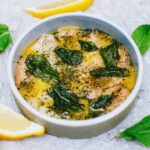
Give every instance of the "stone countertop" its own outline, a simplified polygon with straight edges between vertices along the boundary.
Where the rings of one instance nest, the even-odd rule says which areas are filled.
[[[150,83],[150,51],[143,57],[144,69],[144,74],[143,83],[137,97],[137,101],[135,105],[132,110],[123,122],[116,127],[110,131],[104,134],[100,135],[96,137],[85,139],[76,139],[60,138],[45,134],[43,137],[33,137],[18,141],[0,141],[0,150],[63,150],[61,149],[68,150],[121,150],[129,150],[132,146],[132,150],[145,150],[149,149],[135,142],[128,142],[123,139],[115,139],[114,136],[119,132],[133,124],[139,120],[146,115],[150,114],[150,89],[149,91]],[[115,23],[121,27],[129,34],[140,24],[150,23],[150,0],[95,0],[93,5],[87,12],[109,20]],[[22,10],[23,8],[38,5],[44,2],[48,2],[50,0],[29,0],[31,1],[23,0],[0,0],[0,22],[8,24],[12,33],[14,43],[22,33],[32,25],[40,20],[26,14]],[[2,103],[17,111],[19,111],[16,105],[12,94],[10,88],[7,77],[7,68],[6,70],[7,63],[7,59],[11,48],[4,53],[0,54],[0,103]]]

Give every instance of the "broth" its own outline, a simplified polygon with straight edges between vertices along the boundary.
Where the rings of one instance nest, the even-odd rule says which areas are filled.
[[[85,29],[77,27],[67,26],[69,27],[64,27],[57,30],[46,33],[26,47],[18,61],[16,67],[16,73],[15,77],[16,85],[21,94],[24,98],[27,101],[35,108],[39,111],[49,116],[57,118],[73,120],[83,120],[98,117],[110,112],[124,102],[131,92],[134,87],[136,79],[136,70],[125,46],[114,39],[109,35],[97,29]]]

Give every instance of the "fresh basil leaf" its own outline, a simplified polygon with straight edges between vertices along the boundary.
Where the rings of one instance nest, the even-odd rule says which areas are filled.
[[[10,35],[8,26],[4,24],[0,24],[0,52],[3,52],[12,42],[12,40],[11,35]]]
[[[82,62],[83,56],[82,52],[81,52],[77,50],[69,50],[64,48],[58,47],[55,48],[55,53],[56,53],[58,57],[60,57],[61,60],[65,63],[69,64],[70,65],[74,65],[72,66],[80,64]]]
[[[9,27],[5,24],[0,24],[0,35],[2,35],[4,33],[9,31]]]
[[[135,138],[133,136],[121,133],[115,137],[118,137],[116,138],[124,137],[124,139],[129,140],[134,140]]]
[[[58,34],[58,30],[53,30],[47,33],[54,34],[54,36],[57,32]]]
[[[79,98],[78,98],[76,94],[75,94],[71,91],[67,89],[64,85],[57,85],[57,86],[53,88],[53,90],[49,92],[49,94],[54,100],[54,105],[55,109],[57,109],[59,111],[76,112],[81,111],[83,110],[82,105],[78,103]]]
[[[96,78],[107,77],[125,77],[130,75],[130,73],[127,69],[123,68],[100,68],[95,70],[94,70],[90,72],[91,75]]]
[[[10,33],[8,32],[6,32],[0,35],[0,52],[3,52],[9,45],[10,44],[12,43],[12,39]]]
[[[113,95],[101,95],[103,96],[99,96],[101,97],[96,101],[92,103],[90,107],[91,109],[92,110],[96,110],[94,111],[101,109],[99,108],[103,108],[109,103],[110,103],[113,97]]]
[[[99,111],[91,111],[91,116],[92,118],[96,118],[100,116],[101,114],[101,112]]]
[[[122,132],[118,135],[117,136],[117,137],[121,137],[126,139],[127,140],[136,140],[140,142],[146,146],[150,146],[150,115],[145,117],[144,117],[141,121]]]
[[[86,41],[80,40],[78,41],[81,47],[81,49],[82,49],[89,52],[92,51],[94,51],[98,49],[94,42],[90,41]]]
[[[97,34],[104,33],[104,32],[98,29],[94,29],[94,33]]]
[[[90,34],[90,32],[91,34],[93,30],[91,29],[86,28],[84,29],[85,28],[79,30],[79,34],[82,36],[86,36]]]
[[[53,69],[50,64],[48,60],[43,56],[45,55],[41,55],[33,54],[32,55],[28,55],[25,62],[28,69],[28,72],[34,76],[35,76],[43,80],[49,81],[48,80],[54,79],[58,80],[58,74],[57,70]]]
[[[146,53],[145,52],[149,49],[150,45],[150,24],[144,24],[146,25],[142,25],[136,28],[135,31],[131,34],[133,35],[131,35],[136,44],[140,51],[142,55]]]
[[[112,44],[111,45],[104,48],[102,48],[100,49],[100,53],[104,60],[105,64],[107,68],[116,67],[117,65],[118,60],[119,62],[120,57],[118,52],[119,44],[120,43],[116,42]]]

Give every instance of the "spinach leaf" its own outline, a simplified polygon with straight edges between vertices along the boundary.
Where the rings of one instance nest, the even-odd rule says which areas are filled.
[[[8,26],[4,24],[0,24],[0,52],[2,52],[12,43],[12,39],[10,34]]]
[[[71,50],[59,47],[56,47],[55,50],[54,50],[58,57],[60,57],[63,62],[69,64],[70,65],[74,65],[72,66],[80,64],[82,62],[83,56],[82,52],[81,52],[77,50]]]
[[[94,70],[90,72],[91,75],[96,78],[107,77],[125,77],[130,75],[130,74],[129,70],[128,70],[124,68],[101,68]]]
[[[71,91],[67,89],[64,85],[57,85],[57,86],[53,88],[53,90],[49,92],[49,94],[54,100],[54,107],[59,111],[75,112],[82,111],[83,109],[82,105],[78,103],[79,98],[78,98],[76,94],[75,94]]]
[[[93,110],[97,110],[101,108],[103,108],[109,103],[110,103],[113,97],[113,95],[102,95],[98,100],[92,103],[90,107],[92,111]]]
[[[104,60],[105,64],[107,68],[116,67],[117,65],[118,60],[119,62],[120,57],[118,51],[119,45],[120,44],[116,42],[112,44],[111,45],[106,47],[107,48],[102,48],[100,49],[100,53]]]
[[[47,81],[52,79],[56,79],[57,81],[58,77],[58,73],[57,70],[53,69],[48,61],[45,57],[44,55],[32,54],[33,55],[28,55],[28,57],[27,57],[25,62],[28,69],[29,73],[37,77],[42,79],[43,80],[47,80]]]
[[[146,146],[150,146],[150,115],[145,117],[144,117],[141,121],[134,125],[128,128],[124,131],[117,135],[116,137],[120,137],[119,138],[121,137],[126,139],[127,140],[136,140],[140,142]]]
[[[80,40],[78,41],[81,47],[81,49],[82,49],[89,52],[92,51],[94,51],[98,49],[94,42],[90,41],[86,41]]]
[[[150,45],[150,24],[144,24],[146,25],[142,25],[135,29],[135,31],[131,34],[133,35],[131,35],[133,39],[138,47],[142,55],[146,53],[145,52],[149,49]]]

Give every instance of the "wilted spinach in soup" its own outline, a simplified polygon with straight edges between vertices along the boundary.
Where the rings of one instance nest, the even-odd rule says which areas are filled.
[[[31,43],[23,52],[16,65],[16,85],[22,96],[34,107],[41,112],[50,116],[64,119],[83,120],[97,117],[110,112],[126,100],[133,88],[136,80],[136,71],[125,46],[114,39],[109,35],[97,29],[94,30],[90,29],[84,29],[77,27],[63,27],[54,32],[53,31],[42,35],[42,36]]]

